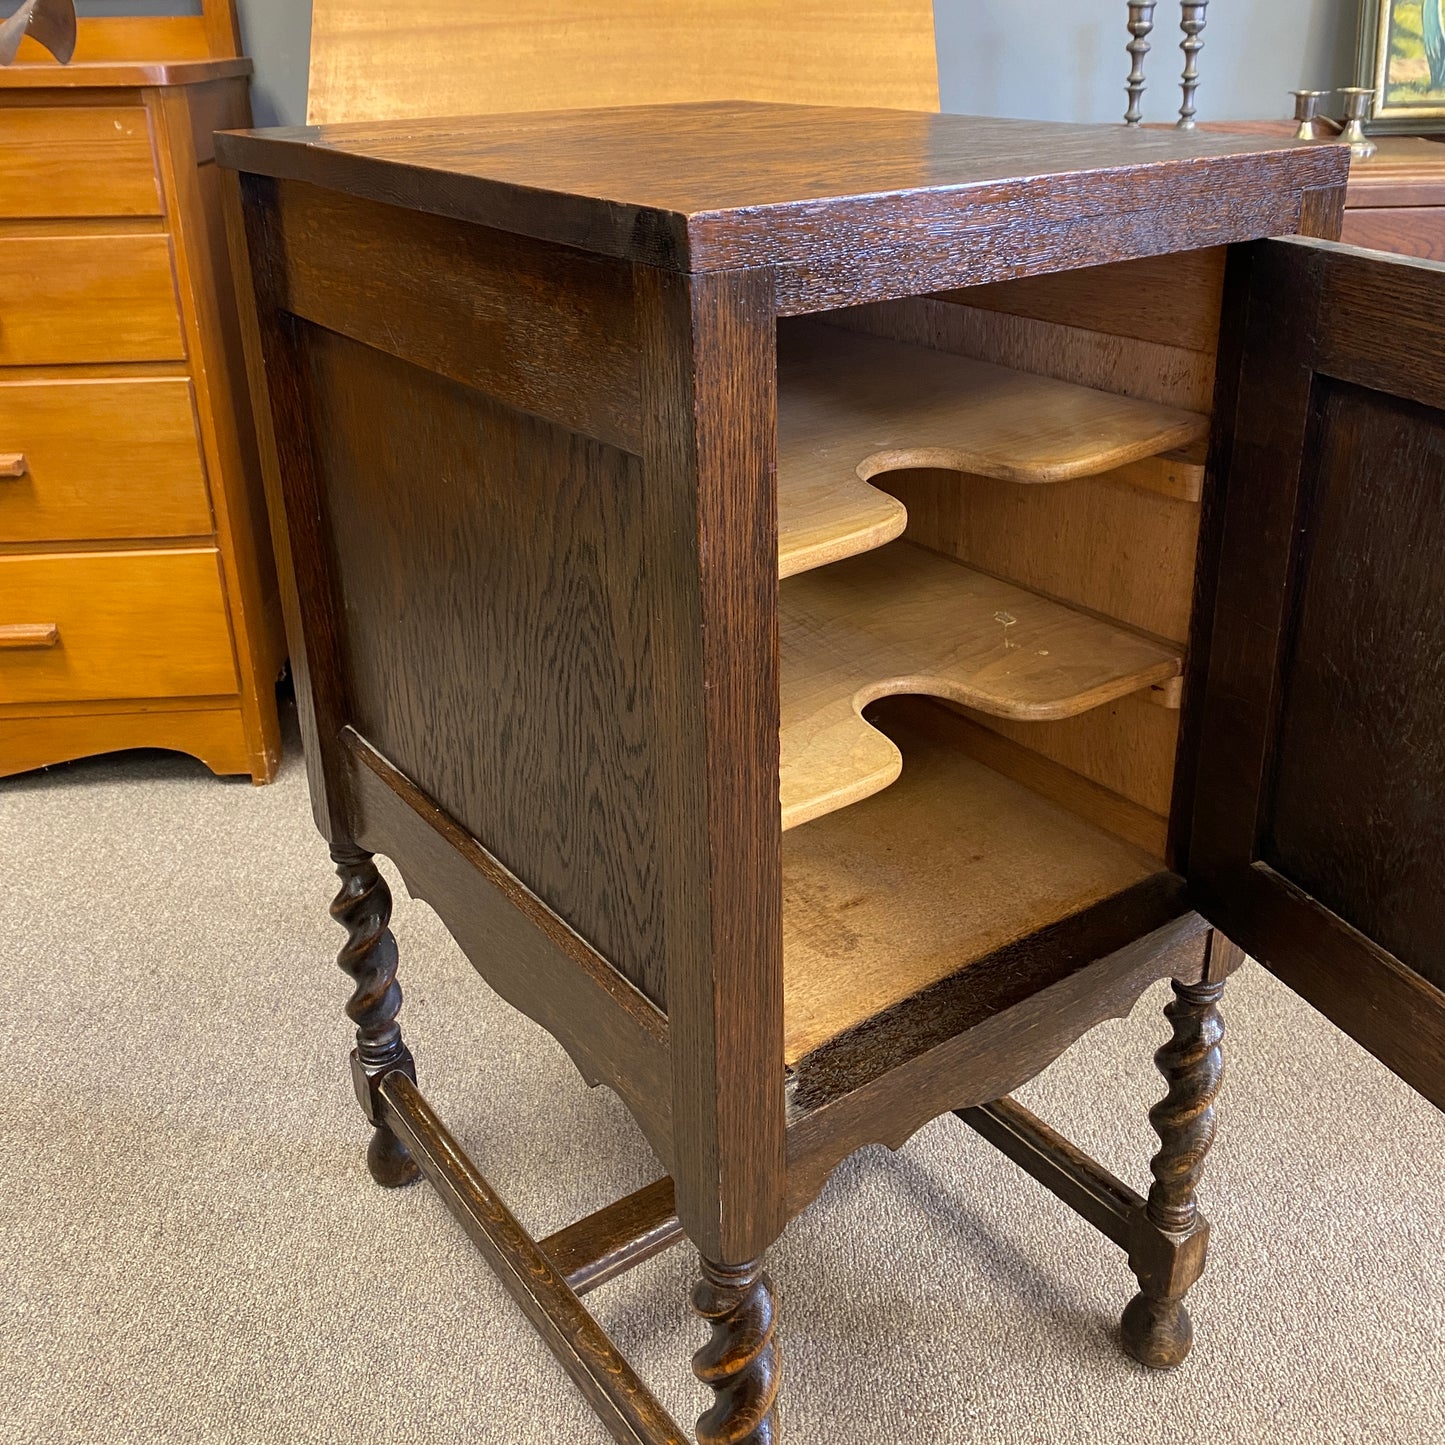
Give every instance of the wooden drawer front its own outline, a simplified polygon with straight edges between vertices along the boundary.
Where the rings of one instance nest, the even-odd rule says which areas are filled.
[[[0,218],[161,215],[162,206],[146,111],[141,107],[84,107],[60,108],[12,106],[0,109]]]
[[[207,549],[0,557],[0,703],[51,702],[147,697],[232,695],[238,687],[216,550]]]
[[[197,434],[190,383],[182,379],[0,383],[0,542],[187,536],[209,535],[213,527]]]
[[[167,236],[149,235],[11,237],[0,241],[0,365],[183,359],[185,354]]]

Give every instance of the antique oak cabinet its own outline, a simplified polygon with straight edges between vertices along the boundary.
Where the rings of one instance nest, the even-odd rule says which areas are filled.
[[[702,1257],[694,1304],[713,1329],[693,1368],[716,1398],[696,1429],[702,1442],[771,1441],[779,1368],[765,1250],[849,1154],[954,1110],[1120,1246],[1138,1282],[1122,1341],[1145,1364],[1178,1365],[1192,1339],[1183,1297],[1203,1267],[1208,1228],[1195,1200],[1220,1080],[1222,987],[1248,949],[1428,1096],[1445,1104],[1445,954],[1437,927],[1445,846],[1445,509],[1445,269],[1337,246],[1347,152],[1250,137],[1058,126],[877,110],[712,102],[224,135],[246,327],[317,822],[338,866],[357,1044],[352,1069],[380,1184],[430,1178],[620,1441],[682,1439],[578,1297],[685,1235]],[[490,986],[561,1040],[585,1078],[619,1093],[667,1171],[654,1186],[540,1242],[518,1224],[425,1102],[398,1024],[397,956],[378,852],[435,908]],[[1152,1187],[1138,1195],[1006,1096],[1160,978],[1174,979]]]

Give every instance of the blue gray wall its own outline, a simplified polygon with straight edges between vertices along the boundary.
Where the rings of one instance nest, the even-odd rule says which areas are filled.
[[[1113,121],[1123,113],[1127,8],[1123,0],[935,0],[942,102],[945,110],[1043,119]],[[1291,87],[1329,88],[1351,81],[1358,0],[1215,0],[1210,6],[1201,63],[1200,118],[1239,119],[1288,115]],[[298,123],[304,119],[311,0],[238,0],[244,38],[257,66],[254,106],[258,124]],[[1146,120],[1168,120],[1178,107],[1177,6],[1160,0],[1147,70]],[[80,0],[91,12],[137,9],[178,12],[196,8],[183,0]],[[405,0],[397,0],[397,24],[405,24]],[[11,8],[10,0],[0,0],[0,14]]]
[[[1074,121],[1118,121],[1125,107],[1127,5],[1119,0],[935,0],[942,105],[947,111]],[[1205,121],[1289,116],[1292,103],[1286,92],[1294,88],[1327,89],[1351,83],[1358,0],[1216,0],[1209,8],[1200,65],[1199,117]],[[1178,112],[1181,61],[1177,5],[1160,0],[1147,63],[1146,121],[1168,120]]]
[[[253,113],[257,126],[299,124],[305,120],[309,54],[310,0],[237,0],[245,52],[254,57],[256,68],[252,91]],[[398,24],[404,23],[405,5],[398,3]]]

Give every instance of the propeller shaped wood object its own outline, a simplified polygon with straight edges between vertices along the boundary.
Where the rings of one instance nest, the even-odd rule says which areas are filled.
[[[0,65],[8,65],[15,61],[22,39],[28,34],[45,48],[63,65],[73,58],[77,41],[77,19],[74,0],[25,0],[18,10],[0,24]]]

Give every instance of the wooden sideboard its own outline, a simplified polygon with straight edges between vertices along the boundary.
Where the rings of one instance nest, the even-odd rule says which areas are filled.
[[[1445,261],[1445,140],[1387,136],[1377,138],[1378,154],[1352,165],[1341,239],[1355,245]]]
[[[716,1399],[696,1430],[705,1445],[773,1441],[777,1322],[763,1255],[849,1154],[955,1111],[1120,1247],[1138,1282],[1121,1335],[1136,1360],[1172,1368],[1191,1347],[1186,1294],[1203,1269],[1209,1231],[1197,1199],[1222,1071],[1220,997],[1245,947],[1416,1087],[1445,1106],[1445,762],[1439,634],[1445,626],[1445,272],[1337,245],[1349,159],[1342,149],[1215,133],[1137,132],[880,110],[720,103],[317,127],[222,137],[246,326],[316,820],[337,865],[356,1043],[351,1069],[379,1184],[430,1179],[621,1442],[679,1445],[685,1438],[578,1297],[685,1236],[700,1254],[693,1306],[713,1331],[693,1367]],[[528,1235],[427,1103],[401,1029],[397,947],[379,852],[438,913],[479,972],[624,1101],[668,1177],[542,1241]],[[1162,978],[1173,980],[1151,1189],[1138,1194],[1006,1096]]]
[[[249,124],[249,61],[240,57],[230,5],[209,3],[203,16],[82,22],[75,63],[61,68],[28,40],[16,65],[0,70],[0,775],[109,750],[156,746],[192,753],[218,772],[270,781],[281,756],[275,687],[286,654],[220,205],[213,132]]]
[[[1346,197],[1341,239],[1352,245],[1445,261],[1445,138],[1434,140],[1422,137],[1376,136],[1377,154],[1352,163]],[[1252,121],[1210,122],[1199,125],[1200,130],[1290,138],[1296,123],[1277,119]]]

